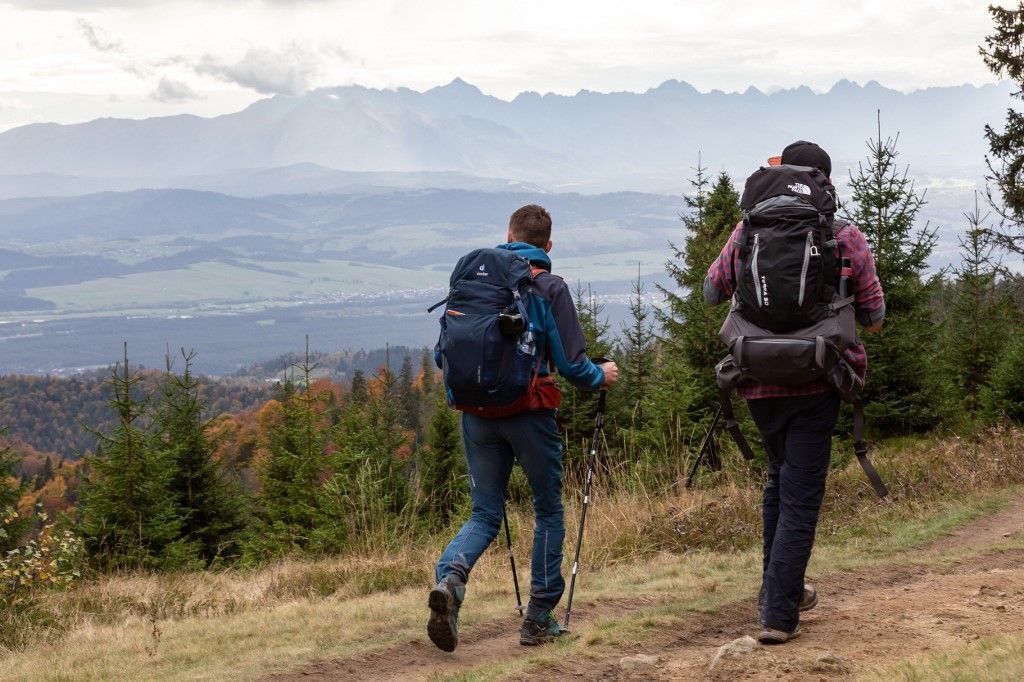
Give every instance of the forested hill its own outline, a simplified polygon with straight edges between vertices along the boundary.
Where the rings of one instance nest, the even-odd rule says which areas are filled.
[[[0,376],[0,426],[6,426],[9,439],[24,443],[56,460],[62,459],[75,460],[95,449],[96,437],[93,431],[108,432],[117,419],[110,405],[112,391],[109,371],[98,371],[74,377],[48,377],[17,375]],[[207,417],[227,413],[236,413],[258,407],[273,397],[272,387],[265,382],[242,378],[202,379],[200,393],[206,404]],[[142,395],[159,391],[164,372],[147,371],[140,386]]]
[[[347,350],[335,352],[310,351],[309,361],[315,365],[313,376],[319,378],[323,377],[338,381],[349,381],[356,371],[371,375],[382,367],[396,369],[401,366],[406,356],[411,356],[414,362],[422,365],[422,354],[430,349],[412,349],[406,346],[397,345],[370,350]],[[281,355],[273,359],[256,363],[233,374],[234,378],[249,378],[268,381],[288,379],[305,359],[303,355],[295,352]]]
[[[63,460],[75,461],[96,449],[96,432],[110,433],[116,425],[116,415],[110,403],[113,396],[110,370],[98,370],[71,377],[54,377],[11,374],[0,376],[0,427],[7,429],[7,440],[15,445],[19,474],[41,472],[48,457],[54,466]],[[199,396],[205,406],[204,417],[208,419],[258,410],[274,398],[276,383],[295,378],[296,367],[305,360],[300,354],[290,353],[251,366],[227,377],[204,377],[200,379]],[[424,349],[412,349],[402,346],[366,350],[348,350],[330,353],[310,352],[309,362],[315,366],[313,376],[348,383],[358,372],[370,377],[389,365],[396,372],[405,363],[422,366]],[[162,389],[166,373],[155,370],[146,370],[136,392],[139,399],[158,394]]]

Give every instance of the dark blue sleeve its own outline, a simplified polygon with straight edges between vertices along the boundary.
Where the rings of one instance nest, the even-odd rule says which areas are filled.
[[[551,358],[558,372],[575,386],[587,389],[598,389],[604,382],[604,371],[587,357],[584,334],[579,322],[576,310],[567,285],[559,279],[556,286],[552,287],[549,293],[550,301],[545,322],[546,339]]]

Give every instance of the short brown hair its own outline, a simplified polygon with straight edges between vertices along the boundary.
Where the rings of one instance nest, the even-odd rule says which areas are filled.
[[[513,239],[539,247],[544,248],[550,240],[552,224],[551,216],[544,207],[534,204],[529,204],[518,209],[510,216],[509,229]]]

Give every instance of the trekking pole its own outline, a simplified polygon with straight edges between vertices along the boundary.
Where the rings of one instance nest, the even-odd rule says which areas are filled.
[[[503,518],[505,535],[507,543],[507,547],[511,568],[514,585],[517,604],[515,609],[521,617],[524,615],[524,607],[521,600],[521,596],[511,537],[507,515],[507,504],[503,500]]]
[[[688,489],[690,488],[694,477],[703,458],[706,451],[710,444],[715,429],[722,415],[723,409],[720,405],[717,411],[703,441],[701,446],[688,474],[684,480],[684,487]]]
[[[602,387],[600,391],[595,418],[595,426],[588,458],[587,471],[584,488],[583,502],[577,537],[565,617],[565,624],[563,628],[567,633],[569,627],[574,589],[579,563],[579,559],[583,537],[584,527],[589,504],[590,492],[600,439],[607,393],[607,389]]]

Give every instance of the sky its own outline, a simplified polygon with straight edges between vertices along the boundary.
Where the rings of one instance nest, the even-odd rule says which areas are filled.
[[[142,117],[188,113],[210,116],[239,110],[255,100],[275,94],[296,95],[315,87],[356,84],[374,87],[427,89],[460,77],[492,95],[508,99],[525,90],[571,94],[581,90],[641,92],[671,78],[687,81],[701,90],[741,91],[752,85],[766,91],[805,84],[821,92],[843,78],[863,83],[874,79],[891,88],[910,90],[936,85],[983,84],[997,81],[981,62],[977,48],[991,28],[986,0],[805,0],[767,1],[648,0],[630,3],[601,0],[516,1],[418,0],[0,0],[0,130],[38,121],[77,122],[102,117]]]

